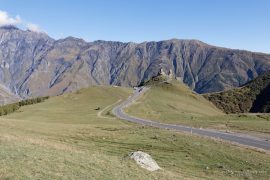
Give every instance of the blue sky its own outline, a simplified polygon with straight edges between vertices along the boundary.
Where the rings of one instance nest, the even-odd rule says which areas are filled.
[[[219,46],[270,53],[270,0],[158,0],[46,0],[42,1],[32,0],[0,0],[0,10],[8,13],[8,17],[15,19],[19,17],[19,21],[18,26],[24,28],[30,23],[34,28],[38,28],[36,25],[51,36],[56,39],[72,36],[82,38],[88,41],[103,40],[131,41],[138,42],[176,38],[183,39],[198,39],[207,43]]]

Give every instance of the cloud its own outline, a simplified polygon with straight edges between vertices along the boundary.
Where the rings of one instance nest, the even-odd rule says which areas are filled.
[[[26,25],[26,28],[31,31],[39,33],[43,33],[43,32],[39,26],[39,25],[31,23],[30,23]]]
[[[12,25],[16,26],[14,25],[19,25],[20,27],[25,28],[31,31],[39,33],[45,33],[40,27],[39,25],[32,23],[26,21],[21,19],[22,18],[18,15],[14,17],[12,17],[5,11],[0,10],[0,27],[3,26]]]
[[[18,15],[14,17],[10,17],[8,13],[4,11],[1,11],[0,9],[0,26],[11,25],[17,25],[21,23],[22,23],[22,21],[20,17],[19,15],[18,17]]]

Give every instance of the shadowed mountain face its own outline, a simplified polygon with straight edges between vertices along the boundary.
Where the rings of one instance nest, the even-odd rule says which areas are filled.
[[[205,94],[204,97],[205,97],[212,102],[219,108],[225,112],[228,113],[242,113],[251,112],[255,113],[259,112],[264,113],[269,113],[270,111],[270,71],[264,73],[248,83],[243,86],[239,88],[232,89],[224,92]]]
[[[182,80],[194,90],[199,93],[221,91],[233,87],[242,85],[265,71],[270,69],[270,55],[258,53],[214,47],[195,40],[170,40],[158,42],[128,43],[101,41],[97,41],[89,43],[83,40],[70,37],[65,39],[55,40],[44,34],[21,30],[11,26],[7,27],[0,27],[0,83],[15,94],[23,98],[34,96],[56,95],[97,84],[108,85],[135,86],[157,74],[161,67],[167,73],[171,70],[176,77],[181,77]]]

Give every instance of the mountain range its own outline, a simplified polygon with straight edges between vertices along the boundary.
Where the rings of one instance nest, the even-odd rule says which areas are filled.
[[[56,95],[95,85],[136,86],[157,74],[161,68],[167,73],[172,72],[174,77],[182,81],[195,91],[201,93],[217,92],[240,86],[246,83],[266,71],[270,70],[270,54],[257,53],[241,50],[236,50],[212,46],[197,40],[182,40],[174,39],[156,42],[128,43],[108,41],[101,41],[87,42],[81,39],[70,37],[63,39],[55,40],[44,33],[39,33],[27,30],[25,31],[13,26],[2,26],[0,29],[0,97],[3,102],[7,103],[19,98],[24,98],[40,96]]]

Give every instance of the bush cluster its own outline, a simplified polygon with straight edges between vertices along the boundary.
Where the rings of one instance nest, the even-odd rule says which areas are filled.
[[[206,98],[214,104],[220,109],[227,113],[237,113],[256,112],[260,112],[269,113],[270,111],[270,71],[268,71],[241,87],[230,90],[223,92],[217,93],[205,94],[204,97]]]
[[[17,110],[22,106],[34,104],[42,102],[50,97],[47,96],[45,97],[40,97],[29,99],[24,100],[14,103],[1,106],[0,107],[0,116],[9,114],[16,111]]]

